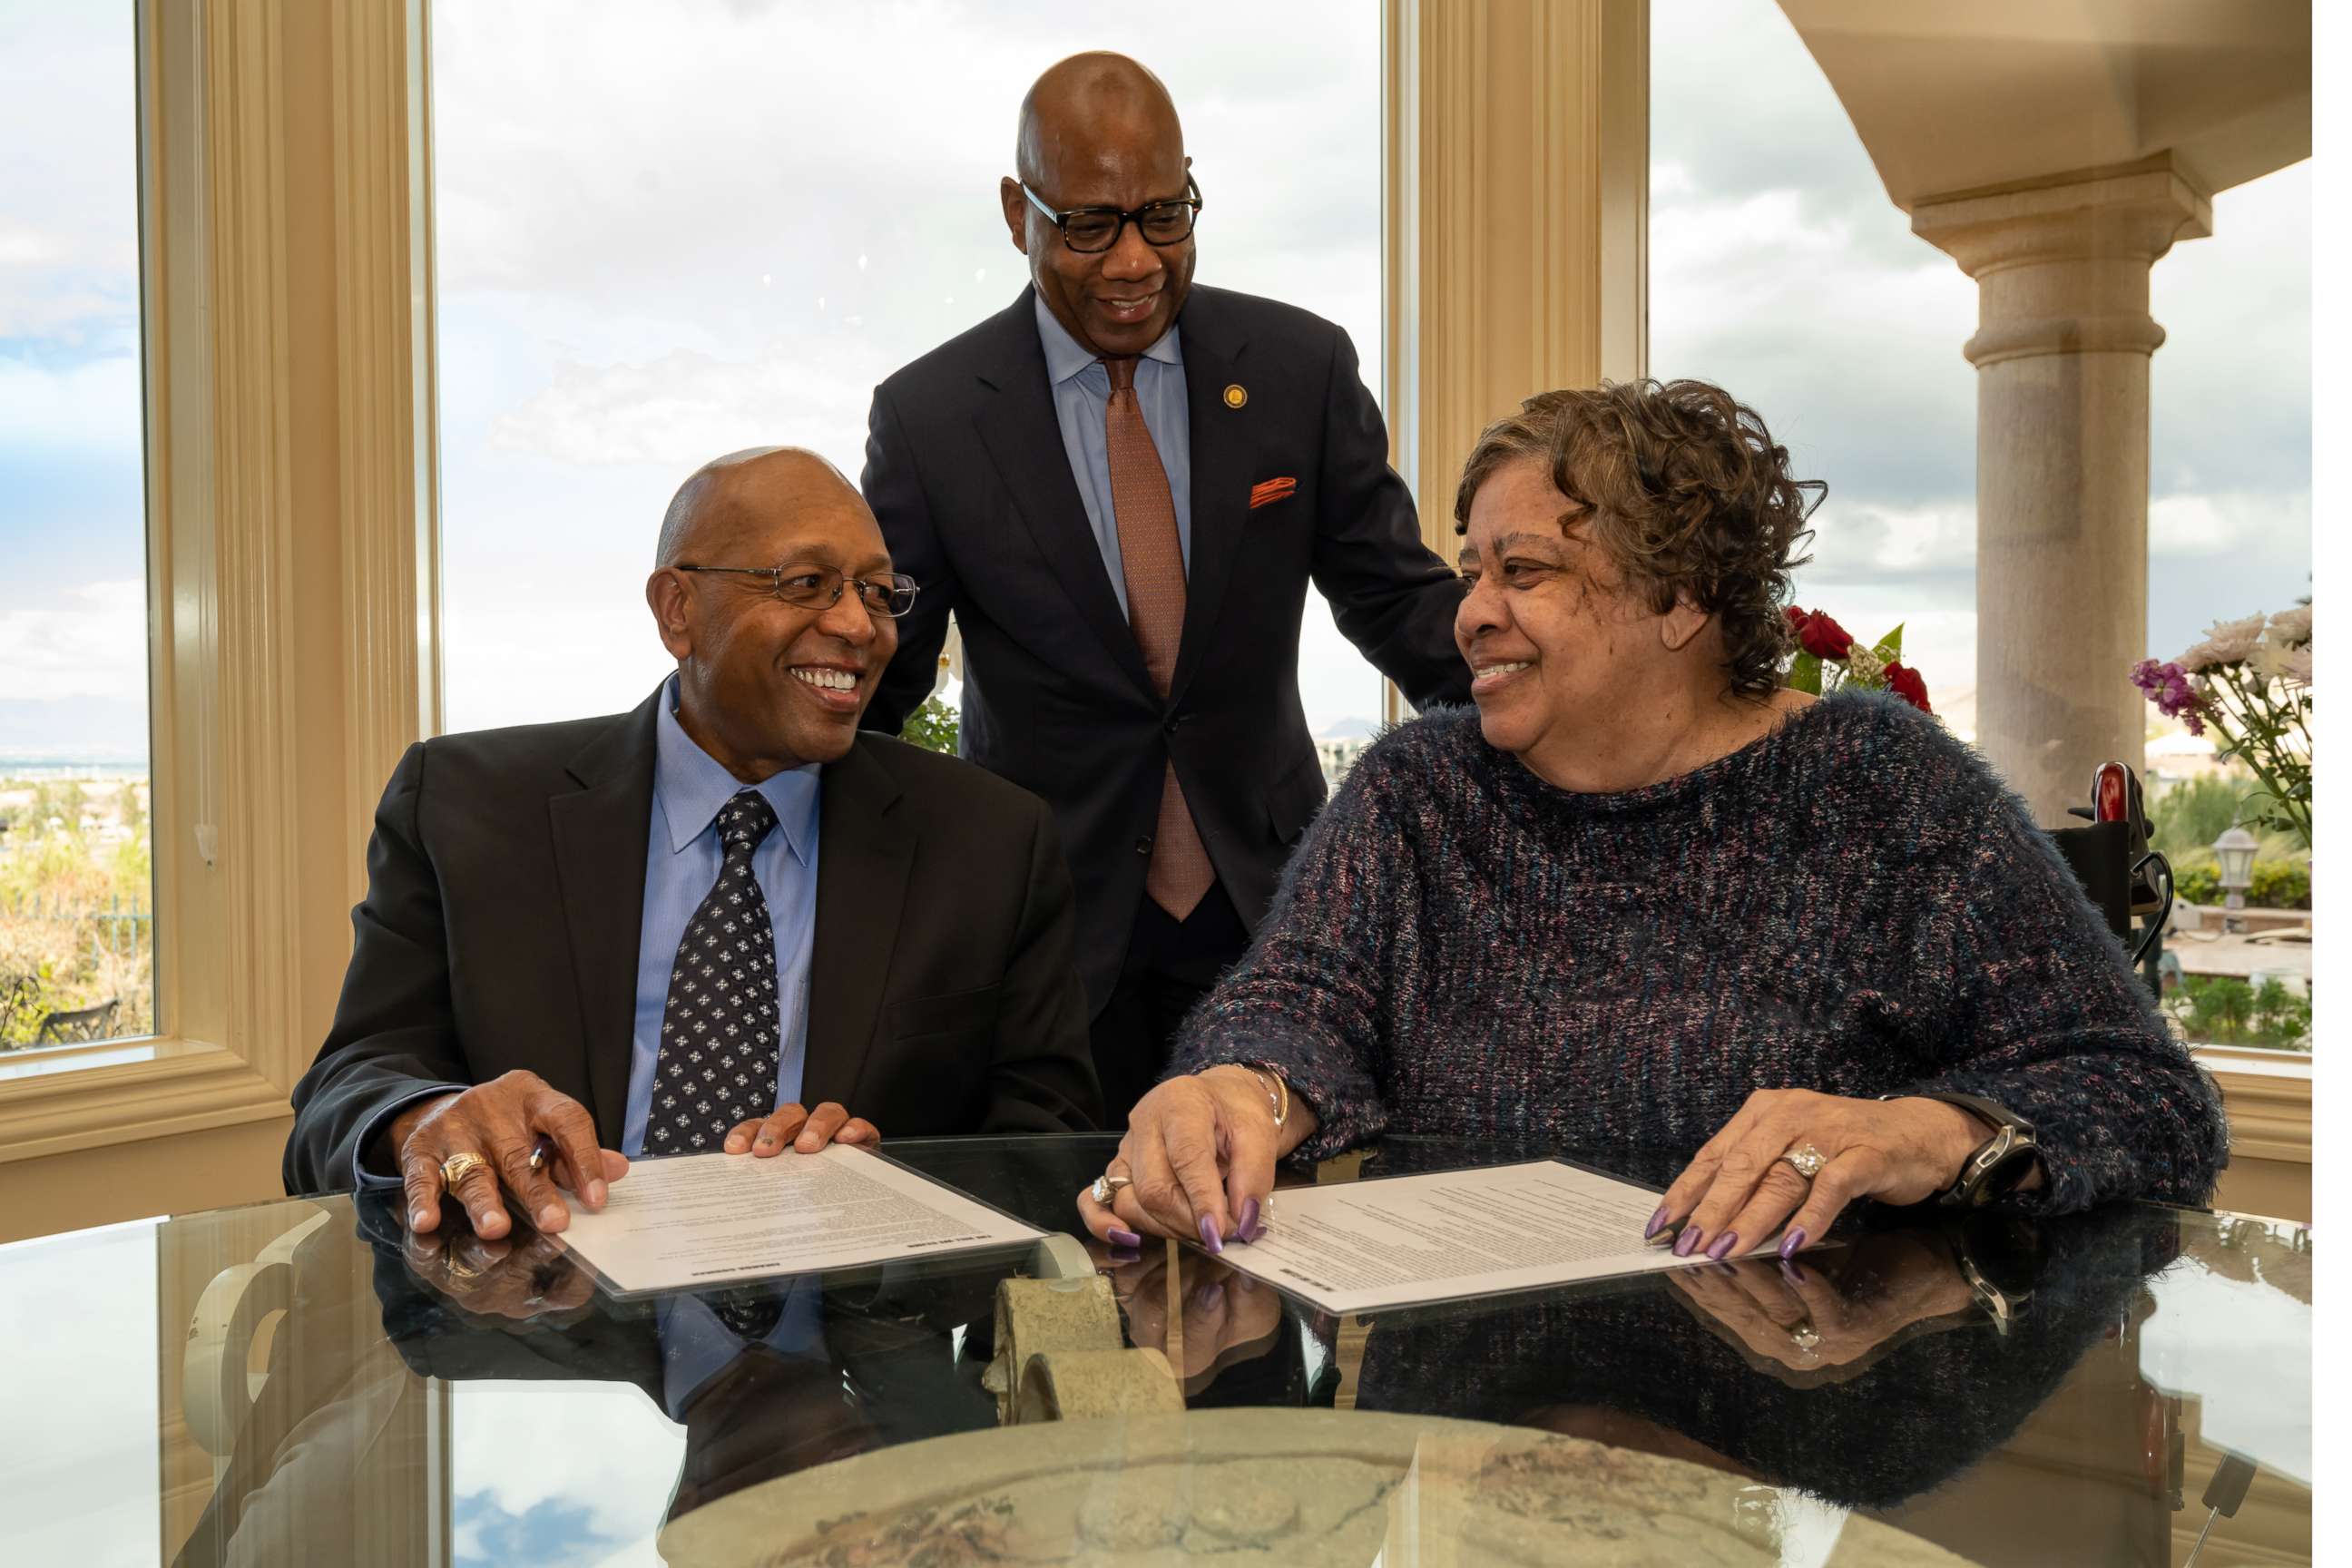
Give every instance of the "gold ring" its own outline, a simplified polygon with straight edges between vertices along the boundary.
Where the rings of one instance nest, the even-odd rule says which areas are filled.
[[[446,1188],[453,1191],[459,1183],[476,1170],[487,1168],[489,1163],[479,1153],[468,1151],[449,1156],[442,1163],[440,1169]]]
[[[1788,1163],[1809,1183],[1816,1177],[1827,1163],[1827,1157],[1809,1142],[1786,1152],[1779,1157],[1780,1161]]]
[[[482,1271],[464,1265],[457,1260],[452,1248],[444,1251],[443,1261],[446,1271],[455,1278],[462,1279],[478,1279]]]

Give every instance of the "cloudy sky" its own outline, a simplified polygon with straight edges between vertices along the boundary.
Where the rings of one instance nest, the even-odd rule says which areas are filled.
[[[1347,326],[1379,385],[1378,13],[1360,3],[1198,5],[1183,29],[1101,25],[1076,7],[917,0],[860,7],[680,2],[650,28],[639,6],[442,0],[435,47],[448,722],[462,727],[614,710],[639,698],[663,668],[639,596],[657,517],[677,480],[707,456],[756,441],[803,441],[856,472],[870,387],[897,365],[1011,301],[1025,275],[995,213],[1020,89],[1045,63],[1078,47],[1125,47],[1150,59],[1177,92],[1205,196],[1200,279],[1297,300]],[[1958,353],[1975,321],[1974,286],[1893,209],[1821,74],[1769,0],[1657,0],[1654,23],[1653,368],[1715,378],[1757,405],[1831,492],[1801,593],[1865,632],[1905,619],[1915,660],[1939,691],[1973,684],[1973,373]],[[0,755],[142,752],[144,693],[129,6],[0,4],[0,142],[49,152],[0,167]],[[2155,270],[2154,310],[2171,335],[2155,361],[2150,650],[2177,651],[2214,617],[2279,606],[2305,589],[2309,558],[2309,164],[2217,197],[2214,238],[2183,244]],[[1377,683],[1312,607],[1303,682],[1316,727],[1376,710]]]

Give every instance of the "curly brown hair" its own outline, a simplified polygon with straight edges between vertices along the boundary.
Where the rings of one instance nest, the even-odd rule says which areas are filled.
[[[1696,380],[1644,380],[1540,393],[1483,431],[1464,468],[1454,507],[1457,532],[1465,532],[1475,494],[1501,466],[1527,457],[1544,460],[1553,487],[1584,510],[1560,518],[1564,531],[1573,520],[1622,574],[1627,589],[1663,615],[1683,593],[1715,618],[1723,637],[1730,689],[1745,698],[1762,699],[1780,684],[1780,666],[1789,648],[1790,573],[1807,559],[1795,553],[1811,536],[1806,521],[1825,494],[1825,483],[1791,477],[1787,449],[1774,443],[1760,416],[1717,385]]]

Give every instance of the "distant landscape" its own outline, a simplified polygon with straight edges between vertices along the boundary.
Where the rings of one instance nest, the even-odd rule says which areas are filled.
[[[145,766],[136,759],[0,755],[0,1051],[86,1037],[133,1037],[153,1032],[153,964],[152,798]],[[56,1040],[42,1039],[45,1024]]]

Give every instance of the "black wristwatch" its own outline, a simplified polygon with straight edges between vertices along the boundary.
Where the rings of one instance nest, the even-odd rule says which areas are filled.
[[[1952,1104],[1980,1118],[1995,1129],[1992,1136],[1980,1144],[1963,1161],[1957,1181],[1937,1199],[1944,1206],[1979,1207],[2011,1194],[2027,1178],[2042,1158],[2032,1124],[1995,1102],[1979,1096],[1953,1091],[1922,1090],[1885,1098],[1923,1098]]]

